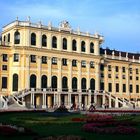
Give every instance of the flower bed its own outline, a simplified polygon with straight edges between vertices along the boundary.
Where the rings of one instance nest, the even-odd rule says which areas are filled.
[[[137,129],[131,126],[135,126],[136,124],[136,123],[123,120],[124,121],[118,121],[114,119],[111,115],[105,115],[93,114],[89,114],[91,115],[87,115],[86,122],[87,123],[83,125],[82,130],[86,132],[98,133],[103,134],[135,134],[137,133]]]
[[[100,123],[88,123],[90,124],[85,124],[82,129],[86,132],[98,133],[103,134],[135,134],[137,133],[137,129],[133,127],[127,126],[117,125],[111,124],[112,126],[111,128],[110,125],[107,123],[102,123],[104,124]]]
[[[72,118],[72,121],[75,122],[85,122],[85,119],[83,118]]]

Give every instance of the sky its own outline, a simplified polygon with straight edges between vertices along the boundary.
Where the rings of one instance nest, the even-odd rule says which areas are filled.
[[[89,32],[93,34],[97,32],[102,35],[103,35],[105,40],[101,47],[106,48],[106,47],[117,50],[122,51],[133,52],[140,53],[140,0],[0,0],[0,32],[2,31],[2,27],[7,24],[13,21],[18,17],[18,19],[24,21],[29,15],[31,18],[31,22],[37,23],[41,20],[44,25],[48,25],[48,22],[51,21],[53,26],[58,27],[61,21],[66,20],[70,23],[71,27],[75,30],[79,27],[81,32]]]

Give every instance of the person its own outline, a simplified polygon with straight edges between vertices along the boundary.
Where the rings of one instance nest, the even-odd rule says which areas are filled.
[[[133,104],[133,109],[135,109],[135,104]]]

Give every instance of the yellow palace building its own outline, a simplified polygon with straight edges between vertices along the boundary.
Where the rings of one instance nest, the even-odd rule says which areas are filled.
[[[2,38],[0,44],[0,89],[1,99],[4,102],[8,102],[12,97],[20,106],[24,106],[28,108],[51,108],[55,106],[63,104],[69,108],[74,104],[80,108],[83,104],[87,109],[93,102],[98,107],[103,107],[106,103],[109,108],[130,107],[135,103],[135,105],[139,106],[140,84],[140,54],[136,54],[101,48],[100,47],[104,40],[103,36],[96,33],[93,34],[81,32],[78,28],[76,32],[72,29],[67,21],[62,21],[58,28],[52,26],[50,21],[46,27],[40,22],[36,24],[30,22],[29,17],[26,21],[22,21],[16,20],[3,27],[2,34]]]

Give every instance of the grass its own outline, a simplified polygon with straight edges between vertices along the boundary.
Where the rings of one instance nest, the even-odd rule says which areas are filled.
[[[119,140],[123,139],[123,140],[127,139],[128,140],[132,139],[136,139],[140,138],[140,133],[137,134],[135,135],[103,135],[95,134],[84,132],[81,129],[83,122],[81,123],[76,123],[71,121],[72,118],[79,117],[84,117],[84,115],[78,114],[71,115],[65,116],[52,116],[52,114],[50,113],[28,112],[24,113],[20,112],[18,113],[1,113],[0,116],[0,122],[3,123],[12,124],[14,125],[15,124],[18,126],[22,126],[28,128],[29,128],[34,132],[35,132],[40,136],[49,136],[68,135],[77,135],[86,138],[86,140],[91,140],[95,139],[102,140],[100,139],[116,140],[120,139]],[[32,140],[37,136],[29,136],[23,135],[25,136],[15,136],[11,137],[1,136],[0,137],[1,140],[9,140],[7,139],[14,140],[26,140]],[[128,116],[124,116],[116,117],[116,119],[122,120],[129,119],[132,121],[136,121],[138,124],[137,129],[138,127],[139,132],[140,132],[140,123],[139,125],[140,120],[140,116],[132,116],[126,115]]]

